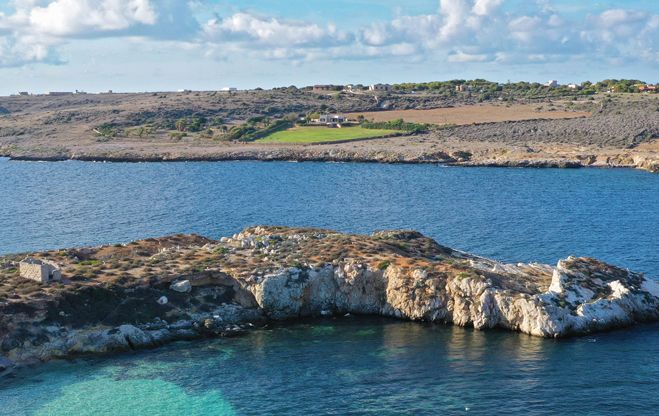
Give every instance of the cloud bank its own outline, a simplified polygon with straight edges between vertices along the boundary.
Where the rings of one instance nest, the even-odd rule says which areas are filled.
[[[239,53],[263,59],[289,59],[301,61],[331,59],[385,59],[393,57],[404,57],[414,61],[429,60],[461,64],[493,62],[502,64],[537,63],[568,60],[583,57],[609,63],[635,61],[659,64],[659,14],[648,11],[619,8],[605,10],[594,14],[564,15],[547,1],[531,4],[523,13],[507,7],[505,0],[439,0],[434,14],[399,15],[388,21],[379,21],[362,27],[340,28],[331,22],[315,22],[286,19],[244,11],[223,15],[218,6],[199,0],[14,0],[5,14],[0,13],[0,66],[18,66],[34,63],[61,63],[57,51],[63,45],[81,39],[128,37],[158,42],[173,42],[188,50],[198,50],[206,56],[225,59],[232,54]]]

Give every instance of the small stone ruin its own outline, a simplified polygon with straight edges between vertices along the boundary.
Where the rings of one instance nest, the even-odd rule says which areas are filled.
[[[22,278],[33,280],[42,283],[48,283],[52,281],[61,281],[61,272],[60,268],[56,263],[46,260],[37,259],[28,257],[23,260],[19,263],[19,271]]]

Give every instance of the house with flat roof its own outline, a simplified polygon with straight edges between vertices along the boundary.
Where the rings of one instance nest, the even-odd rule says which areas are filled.
[[[381,91],[379,92],[386,91],[390,91],[392,88],[393,87],[389,84],[373,84],[369,86],[369,91]]]
[[[324,114],[319,117],[318,122],[321,124],[338,124],[343,123],[347,121],[347,117],[341,115],[335,114]]]

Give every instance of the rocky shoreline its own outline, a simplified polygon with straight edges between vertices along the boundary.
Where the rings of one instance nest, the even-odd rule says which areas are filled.
[[[321,146],[307,145],[294,147],[254,146],[254,149],[223,149],[206,153],[184,152],[145,154],[117,153],[32,153],[28,152],[14,153],[0,152],[0,156],[19,161],[44,161],[53,162],[71,160],[94,162],[133,163],[154,162],[204,162],[249,161],[330,162],[340,162],[404,164],[439,164],[449,166],[476,167],[558,168],[632,168],[644,170],[653,173],[659,173],[659,157],[652,153],[646,153],[627,150],[597,153],[593,152],[584,152],[580,154],[562,154],[558,152],[540,152],[530,155],[523,152],[508,152],[503,158],[500,151],[473,153],[468,150],[407,152],[380,150],[367,151]]]
[[[479,329],[502,328],[542,337],[557,338],[584,334],[659,320],[659,284],[650,278],[591,259],[570,257],[553,266],[537,264],[506,264],[450,249],[413,231],[385,231],[370,236],[343,234],[327,230],[278,227],[256,227],[217,241],[194,235],[148,239],[127,244],[32,253],[30,257],[60,264],[62,281],[43,284],[22,278],[17,264],[25,255],[0,257],[0,375],[15,366],[85,354],[95,354],[155,347],[177,340],[237,335],[268,322],[317,316],[372,315],[436,323],[446,323]]]

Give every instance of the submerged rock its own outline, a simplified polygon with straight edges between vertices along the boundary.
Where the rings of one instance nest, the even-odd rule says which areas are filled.
[[[256,322],[312,316],[345,316],[365,314],[429,322],[446,323],[483,329],[498,327],[543,337],[563,337],[627,326],[638,322],[659,320],[659,283],[645,276],[589,258],[568,257],[554,266],[538,264],[507,264],[449,249],[413,231],[385,231],[370,236],[342,234],[326,230],[277,227],[256,227],[217,242],[197,236],[178,236],[146,240],[120,246],[39,253],[39,257],[55,261],[61,265],[63,284],[52,286],[30,285],[13,268],[0,269],[3,286],[14,285],[21,290],[0,293],[0,327],[2,356],[18,363],[86,353],[97,353],[153,347],[173,340],[242,334]],[[83,252],[86,264],[97,265],[88,278],[78,257]],[[12,263],[11,255],[0,262]]]
[[[169,288],[177,292],[184,293],[188,293],[193,289],[189,280],[182,280],[184,281],[180,281],[173,283]]]

